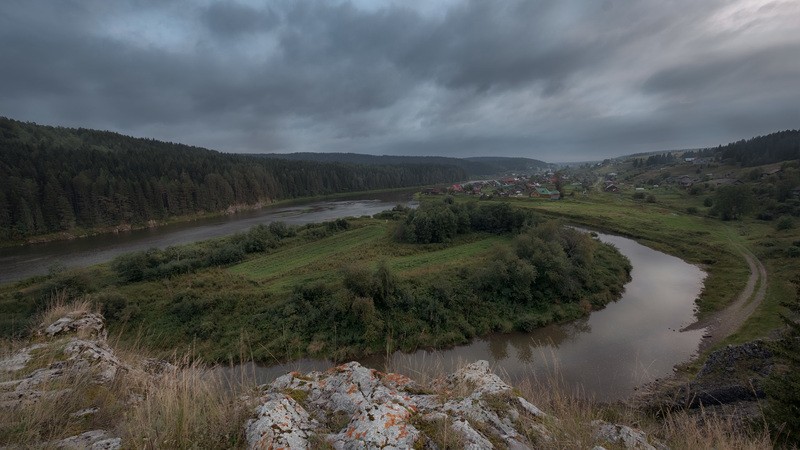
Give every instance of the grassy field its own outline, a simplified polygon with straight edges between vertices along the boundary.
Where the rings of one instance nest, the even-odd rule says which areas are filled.
[[[648,246],[682,258],[703,268],[708,274],[703,292],[698,302],[700,316],[725,307],[744,286],[749,272],[744,260],[736,249],[736,245],[744,245],[748,242],[739,231],[740,224],[726,224],[717,219],[688,214],[679,205],[683,197],[680,193],[666,191],[662,194],[657,194],[655,203],[633,200],[630,194],[593,193],[588,196],[575,195],[556,202],[524,199],[509,199],[516,206],[533,209],[538,212],[563,219],[567,222],[633,238]]]
[[[230,272],[258,282],[262,286],[271,292],[287,292],[301,284],[332,281],[340,277],[342,268],[353,266],[374,268],[380,261],[385,261],[395,274],[401,278],[415,277],[456,267],[468,259],[480,259],[497,244],[510,241],[506,237],[486,235],[472,236],[465,239],[459,239],[448,245],[430,245],[421,249],[417,246],[393,242],[390,236],[391,226],[386,221],[361,219],[363,226],[336,235],[290,247],[264,256],[260,256],[229,268]]]
[[[748,250],[761,260],[768,270],[766,298],[741,329],[713,348],[773,335],[782,324],[779,314],[784,310],[780,303],[793,295],[794,288],[791,281],[798,273],[798,260],[788,255],[786,251],[800,242],[800,230],[798,226],[783,230],[776,230],[775,222],[758,220],[751,217],[727,222],[708,215],[710,208],[703,205],[704,198],[714,195],[712,191],[701,195],[690,195],[680,188],[656,188],[647,190],[647,195],[652,195],[654,201],[634,200],[632,189],[618,193],[593,192],[586,197],[577,193],[558,202],[523,199],[508,200],[520,206],[573,223],[604,231],[631,237],[648,246],[672,254],[701,267],[708,273],[703,292],[698,300],[698,314],[700,318],[726,307],[744,287],[749,273],[745,260],[741,255],[742,249]]]

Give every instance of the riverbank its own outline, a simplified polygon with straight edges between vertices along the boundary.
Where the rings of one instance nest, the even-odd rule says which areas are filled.
[[[733,426],[730,422],[710,414],[700,423],[681,411],[659,419],[628,408],[579,400],[555,378],[528,382],[514,387],[498,376],[484,360],[462,365],[451,373],[440,373],[424,379],[371,370],[353,362],[310,373],[289,372],[268,385],[228,384],[201,365],[179,357],[171,361],[154,359],[135,349],[121,350],[113,340],[109,340],[103,317],[84,303],[54,306],[43,314],[33,341],[15,343],[0,352],[0,445],[34,447],[126,448],[130,447],[211,448],[263,448],[273,446],[297,448],[330,448],[367,443],[374,446],[404,448],[520,447],[589,448],[596,446],[643,449],[686,448],[768,449],[771,445],[769,435]]]
[[[411,187],[338,193],[327,195],[263,201],[252,204],[236,204],[215,212],[205,212],[171,217],[159,220],[153,219],[146,222],[137,224],[123,223],[111,226],[88,229],[79,228],[17,239],[0,241],[0,249],[62,241],[68,241],[148,229],[157,229],[165,226],[192,222],[232,215],[243,212],[293,205],[297,205],[325,201],[345,200],[367,196],[383,196],[387,194],[407,193],[410,195],[418,191],[426,186]]]
[[[124,256],[110,265],[62,273],[24,286],[6,286],[0,293],[0,300],[5,306],[3,329],[18,327],[55,291],[67,296],[83,295],[102,305],[114,329],[155,351],[172,351],[177,347],[190,347],[207,361],[241,360],[243,348],[252,360],[271,361],[313,355],[341,360],[398,349],[439,348],[460,344],[493,331],[527,330],[580,317],[616,299],[628,279],[629,263],[617,251],[575,231],[542,224],[517,237],[520,230],[471,231],[444,243],[420,245],[396,242],[393,231],[406,212],[394,211],[374,219],[351,219],[298,227],[277,226],[258,227],[247,233],[198,244]],[[516,214],[511,210],[480,205],[473,214]],[[539,270],[551,263],[556,270]],[[568,256],[564,246],[569,246],[574,255]],[[539,242],[548,242],[545,253]]]

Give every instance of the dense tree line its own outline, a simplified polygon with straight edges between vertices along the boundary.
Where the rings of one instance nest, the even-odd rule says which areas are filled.
[[[302,153],[278,154],[262,154],[263,157],[287,159],[299,161],[334,162],[354,164],[386,165],[418,164],[455,166],[465,171],[468,176],[489,176],[510,171],[524,171],[549,167],[549,164],[539,160],[519,157],[480,157],[458,158],[435,156],[408,156],[386,155],[375,155],[348,153],[320,153],[300,152]]]
[[[478,206],[473,202],[463,204],[452,202],[452,198],[447,197],[444,202],[435,202],[423,203],[418,209],[408,211],[405,220],[400,223],[396,229],[395,237],[402,242],[423,244],[448,242],[458,235],[474,232],[486,232],[494,234],[499,234],[515,232],[533,223],[533,216],[530,211],[514,208],[505,203],[482,205]]]
[[[405,187],[454,181],[465,178],[465,172],[458,167],[437,165],[364,165],[294,161],[223,153],[185,145],[124,136],[120,134],[93,130],[47,127],[0,118],[0,231],[0,239],[11,239],[76,228],[92,228],[144,223],[192,213],[221,211],[232,205],[248,205],[280,199],[375,189]]]
[[[746,140],[742,140],[717,148],[715,153],[724,160],[734,161],[745,167],[756,166],[784,161],[800,159],[800,130],[786,130]]]

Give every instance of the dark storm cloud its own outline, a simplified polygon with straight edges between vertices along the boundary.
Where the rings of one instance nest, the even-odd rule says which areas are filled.
[[[0,5],[0,115],[52,124],[100,128],[235,151],[347,151],[389,153],[469,155],[488,154],[524,155],[551,160],[589,159],[630,152],[715,144],[799,125],[800,114],[800,38],[793,32],[800,10],[794,2],[741,1],[680,2],[667,4],[656,0],[591,2],[560,0],[489,2],[475,0],[440,2],[359,1],[185,2],[76,0],[57,2],[11,0]]]
[[[202,16],[205,23],[211,31],[220,35],[237,36],[244,33],[263,32],[268,30],[278,22],[279,18],[269,8],[259,9],[246,5],[235,3],[214,3],[207,8]]]

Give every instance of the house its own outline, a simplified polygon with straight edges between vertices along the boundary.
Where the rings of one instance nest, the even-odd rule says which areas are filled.
[[[453,184],[450,189],[450,191],[457,193],[463,193],[464,191],[464,189],[462,185],[460,184]]]
[[[682,176],[678,178],[678,183],[683,187],[687,188],[692,186],[697,180],[687,175]]]
[[[782,172],[782,168],[778,167],[762,173],[762,178],[764,178],[771,175],[776,175]]]
[[[551,191],[545,187],[538,187],[531,192],[530,197],[535,198],[544,198],[556,200],[560,198],[560,193],[557,191]]]
[[[619,188],[614,184],[608,184],[605,188],[604,190],[607,192],[618,192],[619,190]]]
[[[722,178],[718,179],[710,180],[709,183],[714,185],[715,186],[725,186],[738,185],[743,184],[743,182],[737,179],[727,178]]]

